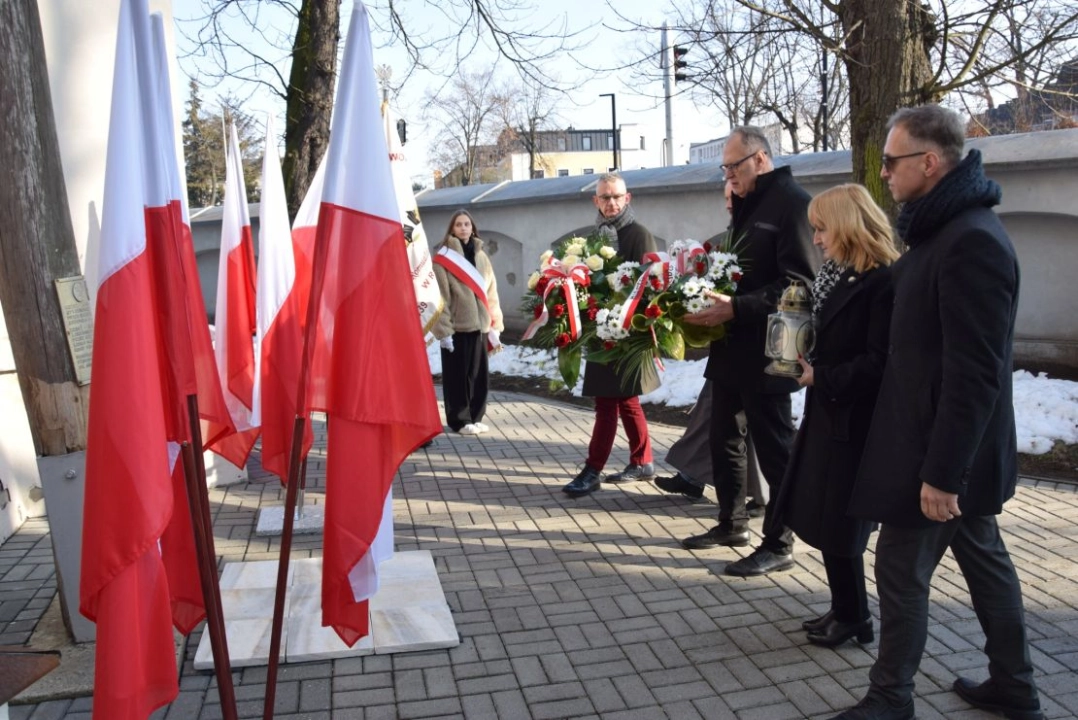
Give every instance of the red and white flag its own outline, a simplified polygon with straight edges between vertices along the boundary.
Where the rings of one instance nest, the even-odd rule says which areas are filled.
[[[254,418],[262,427],[262,466],[285,482],[287,478],[290,451],[296,417],[302,413],[297,407],[297,390],[301,374],[303,331],[309,297],[315,232],[324,166],[320,168],[296,218],[296,229],[290,232],[285,191],[272,115],[267,121],[261,188],[257,312],[259,347],[258,372],[260,391],[256,394]],[[313,437],[308,420],[301,454],[305,456],[312,445]]]
[[[215,315],[216,334],[215,351],[218,372],[225,403],[237,432],[217,442],[211,449],[238,467],[244,467],[260,432],[257,422],[252,417],[256,392],[256,366],[254,335],[256,331],[255,278],[254,250],[241,154],[235,124],[230,122],[226,142],[225,192],[222,208],[222,228]]]
[[[351,18],[334,115],[317,234],[312,281],[313,324],[306,328],[310,375],[308,409],[325,411],[328,416],[328,450],[322,596],[323,625],[332,627],[348,646],[369,633],[367,600],[377,588],[377,561],[372,548],[382,522],[392,481],[402,461],[418,446],[442,431],[420,327],[415,318],[416,304],[379,108],[366,8],[356,1]]]
[[[79,610],[97,625],[94,691],[94,717],[141,720],[178,695],[169,584],[158,544],[174,513],[169,456],[166,443],[165,385],[160,352],[153,275],[148,249],[149,205],[147,174],[155,149],[142,136],[151,121],[140,102],[139,75],[154,58],[137,52],[136,44],[149,49],[150,22],[146,0],[122,0],[118,30],[101,233],[96,274],[96,307],[92,369],[93,385],[89,413]]]

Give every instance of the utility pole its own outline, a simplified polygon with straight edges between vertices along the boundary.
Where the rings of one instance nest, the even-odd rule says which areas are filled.
[[[82,496],[89,398],[89,350],[92,339],[89,300],[81,274],[69,209],[51,100],[37,0],[11,0],[0,4],[0,93],[0,116],[17,121],[0,123],[0,166],[20,171],[0,185],[0,297],[47,503],[64,620],[69,632],[79,641],[92,639],[93,625],[77,614],[79,556],[81,545]]]
[[[668,26],[664,20],[661,33],[661,66],[663,71],[665,118],[666,129],[664,166],[673,166],[674,133],[673,128],[672,95],[673,72],[668,41]]]
[[[612,140],[613,162],[613,167],[615,171],[620,170],[619,153],[619,149],[618,128],[616,120],[616,98],[614,93],[603,93],[599,97],[611,97],[612,123]]]

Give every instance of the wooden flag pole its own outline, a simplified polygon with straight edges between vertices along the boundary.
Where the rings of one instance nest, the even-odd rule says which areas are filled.
[[[207,619],[206,631],[210,634],[211,647],[224,720],[237,720],[237,709],[221,600],[215,547],[213,539],[212,520],[210,513],[204,459],[202,455],[202,440],[199,420],[197,394],[187,396],[187,409],[192,441],[183,443],[181,449],[200,576]]]

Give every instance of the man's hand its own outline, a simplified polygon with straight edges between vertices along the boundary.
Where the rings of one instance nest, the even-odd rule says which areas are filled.
[[[961,516],[961,512],[958,503],[958,495],[940,490],[926,483],[922,483],[922,487],[920,496],[922,512],[928,519],[939,522],[946,522]]]
[[[798,361],[803,371],[801,375],[797,380],[799,385],[802,387],[811,387],[814,383],[814,369],[803,357],[799,356]]]
[[[685,315],[683,319],[685,323],[706,326],[718,326],[734,318],[734,311],[731,296],[708,291],[706,295],[715,301],[714,305],[697,313]]]

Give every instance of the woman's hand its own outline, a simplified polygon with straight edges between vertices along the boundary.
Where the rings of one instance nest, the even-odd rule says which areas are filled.
[[[809,387],[814,385],[814,369],[802,356],[798,356],[798,361],[803,371],[801,376],[797,380],[799,385],[803,387]]]

